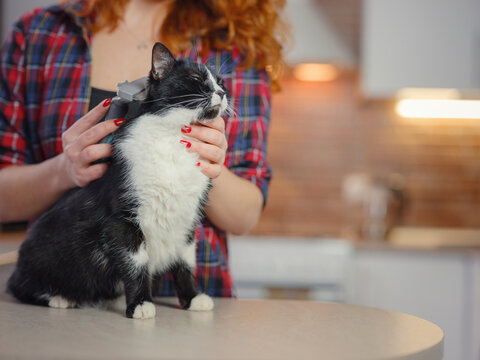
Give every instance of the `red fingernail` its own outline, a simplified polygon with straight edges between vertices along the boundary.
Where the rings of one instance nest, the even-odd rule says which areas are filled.
[[[184,144],[186,147],[186,148],[190,148],[191,147],[191,143],[190,142],[185,140],[181,140],[180,143]]]
[[[192,129],[190,128],[192,127],[186,126],[185,126],[180,130],[184,133],[190,133]]]
[[[111,99],[109,98],[105,100],[103,104],[103,107],[106,107],[110,105],[111,103]]]
[[[196,162],[198,163],[195,165],[200,166],[200,162]]]
[[[114,122],[115,125],[118,126],[119,126],[125,122],[125,119],[123,118],[118,118],[120,119],[115,119]]]

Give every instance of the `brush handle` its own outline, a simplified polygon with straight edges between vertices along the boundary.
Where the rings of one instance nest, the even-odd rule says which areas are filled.
[[[110,107],[105,117],[99,122],[112,119],[120,119],[125,117],[128,111],[130,101],[124,99],[116,95],[112,100]],[[110,134],[101,139],[98,143],[103,143],[112,144],[113,140],[113,133]],[[102,163],[111,161],[111,157],[106,158],[102,158],[93,162],[92,164]]]
[[[128,105],[131,102],[118,96],[115,96],[112,100],[110,107],[104,119],[104,120],[117,119],[125,118],[128,111]],[[113,141],[113,132],[99,141],[99,143],[106,143],[111,144]]]

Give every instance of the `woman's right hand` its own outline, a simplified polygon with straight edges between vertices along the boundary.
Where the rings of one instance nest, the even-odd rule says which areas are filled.
[[[68,189],[78,186],[83,187],[87,185],[92,181],[101,177],[107,169],[108,165],[104,163],[92,164],[93,161],[112,156],[112,146],[109,144],[97,144],[101,139],[118,129],[124,119],[107,120],[100,123],[97,122],[107,113],[110,103],[110,99],[108,99],[98,105],[78,120],[62,134],[63,153],[59,155],[62,157],[62,164],[61,168],[63,181],[63,186]]]

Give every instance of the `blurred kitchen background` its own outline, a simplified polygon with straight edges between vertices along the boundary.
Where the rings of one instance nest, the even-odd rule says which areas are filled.
[[[239,298],[279,298],[339,301],[405,312],[435,322],[445,330],[445,360],[480,359],[480,20],[480,0],[288,0],[285,15],[293,34],[281,92],[274,94],[268,153],[274,171],[267,205],[260,222],[251,235],[230,238],[230,260]],[[1,35],[3,41],[13,21],[22,13],[36,6],[45,6],[53,1],[1,0]]]

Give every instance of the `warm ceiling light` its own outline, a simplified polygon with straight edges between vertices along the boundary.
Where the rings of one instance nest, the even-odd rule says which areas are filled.
[[[480,119],[480,100],[454,100],[420,99],[406,99],[398,101],[395,109],[398,115],[407,118],[432,118],[455,119]]]
[[[320,82],[333,81],[338,77],[339,73],[338,69],[334,66],[330,64],[310,63],[306,63],[304,64],[300,64],[295,67],[293,71],[295,78],[302,81],[315,82]]]

